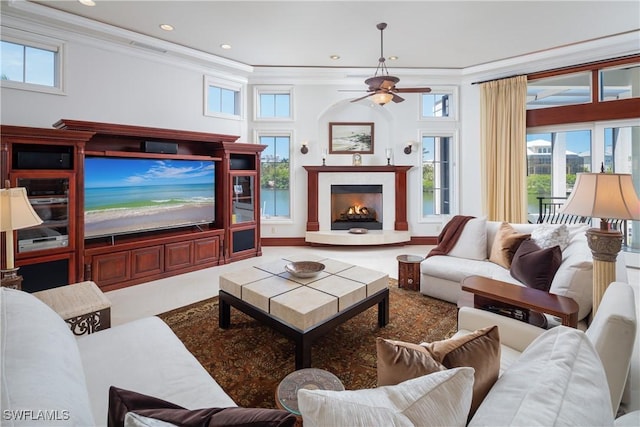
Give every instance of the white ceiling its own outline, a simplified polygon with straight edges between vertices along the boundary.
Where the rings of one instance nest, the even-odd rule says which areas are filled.
[[[399,56],[397,61],[388,61],[389,68],[434,68],[461,69],[633,31],[640,29],[640,1],[455,1],[210,1],[153,1],[95,0],[97,6],[87,7],[74,0],[33,2],[149,36],[171,42],[252,66],[331,67],[359,68],[376,66],[380,52],[380,32],[376,28],[376,23],[385,22],[389,25],[384,32],[384,54]],[[167,22],[176,28],[171,32],[162,31],[158,26]],[[232,45],[232,50],[223,50],[220,46],[223,42]],[[342,58],[337,61],[328,58],[334,53]]]

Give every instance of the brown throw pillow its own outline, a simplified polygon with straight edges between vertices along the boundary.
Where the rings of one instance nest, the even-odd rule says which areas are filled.
[[[562,262],[562,252],[559,246],[555,246],[550,248],[542,249],[532,240],[526,240],[520,246],[516,252],[513,259],[510,271],[511,276],[518,280],[527,286],[533,288],[548,292],[551,286],[554,277]]]
[[[456,338],[422,344],[431,354],[436,361],[442,363],[446,368],[465,367],[471,367],[475,368],[472,403],[469,415],[470,420],[477,409],[498,378],[500,367],[500,356],[501,352],[498,326],[484,328],[467,335]]]
[[[221,426],[238,427],[242,426],[287,427],[294,427],[297,418],[287,411],[274,409],[229,407],[225,408],[211,408],[190,410],[160,399],[135,392],[111,386],[109,390],[108,415],[108,427],[124,427],[124,421],[128,412],[134,412],[144,417],[156,419],[184,427],[194,427],[205,426],[212,427]]]
[[[395,385],[407,380],[415,378],[435,372],[448,369],[443,365],[435,361],[429,352],[423,346],[404,342],[377,338],[376,342],[377,354],[377,370],[378,386]]]
[[[496,234],[493,242],[489,259],[490,261],[508,269],[510,268],[513,256],[522,242],[530,237],[530,234],[522,233],[517,233],[513,227],[508,222],[503,222]]]

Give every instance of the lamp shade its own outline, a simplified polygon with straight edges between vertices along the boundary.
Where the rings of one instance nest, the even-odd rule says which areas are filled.
[[[10,188],[0,189],[0,231],[6,232],[29,227],[41,224],[42,220],[33,209],[29,202],[25,188],[18,187],[16,188]]]
[[[379,92],[371,96],[371,98],[376,104],[383,105],[389,102],[393,99],[393,95],[391,93],[383,92]]]
[[[562,213],[606,219],[640,220],[640,201],[637,196],[630,174],[600,173],[578,173],[573,191],[560,211]]]

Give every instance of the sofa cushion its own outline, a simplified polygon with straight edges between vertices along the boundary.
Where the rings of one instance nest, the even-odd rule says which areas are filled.
[[[569,327],[558,326],[543,333],[527,347],[518,360],[505,371],[492,388],[470,422],[469,426],[526,425],[586,425],[608,426],[613,425],[613,413],[605,373],[599,358],[592,344],[583,332]]]
[[[570,239],[569,230],[566,224],[550,224],[542,223],[531,232],[531,239],[542,249],[559,246],[562,251],[568,246]]]
[[[487,247],[486,218],[474,218],[467,222],[455,246],[450,250],[448,255],[453,257],[477,260],[486,260],[487,256],[486,245]]]
[[[510,274],[515,278],[529,287],[548,292],[550,288],[552,281],[562,261],[562,253],[559,245],[548,248],[540,248],[531,238],[523,242],[515,253],[510,270]]]
[[[91,409],[81,360],[76,341],[68,326],[61,317],[50,308],[32,295],[21,291],[0,287],[0,314],[2,329],[0,336],[1,386],[0,392],[3,423],[14,426],[42,424],[43,418],[33,418],[38,416],[54,417],[54,419],[45,418],[50,425],[60,426],[67,425],[96,426]],[[10,420],[4,417],[14,411],[33,411],[32,417],[27,416],[20,419],[14,417]]]
[[[477,330],[470,334],[449,339],[428,343],[420,344],[427,349],[434,359],[448,368],[453,368],[466,366],[474,368],[473,396],[470,411],[471,417],[480,405],[487,394],[498,378],[500,370],[501,349],[498,326],[491,326]]]
[[[109,387],[109,404],[108,427],[124,427],[127,415],[132,412],[143,417],[133,417],[143,426],[143,418],[163,421],[172,425],[178,425],[183,427],[248,426],[281,427],[292,427],[296,421],[296,417],[292,414],[283,410],[259,408],[241,408],[237,407],[221,408],[207,408],[190,410],[158,398],[115,387]],[[148,420],[146,424],[153,424]]]
[[[98,425],[106,425],[108,410],[108,390],[111,385],[125,389],[132,390],[172,402],[188,409],[237,406],[222,389],[165,323],[157,317],[147,317],[110,328],[97,333],[79,337],[77,343],[86,373],[87,385],[91,400],[90,404]]]
[[[396,385],[366,389],[342,391],[316,390],[300,389],[297,394],[299,407],[305,427],[332,426],[416,426],[465,426],[472,397],[473,368],[457,368],[438,372],[406,381]]]
[[[514,228],[507,222],[503,222],[495,236],[492,246],[489,259],[490,261],[499,265],[506,269],[510,268],[513,256],[522,242],[530,237],[530,234],[516,232]]]
[[[378,386],[393,385],[398,384],[404,381],[435,372],[448,369],[445,366],[435,360],[427,349],[421,345],[399,341],[377,338],[376,342],[377,360],[377,380]]]

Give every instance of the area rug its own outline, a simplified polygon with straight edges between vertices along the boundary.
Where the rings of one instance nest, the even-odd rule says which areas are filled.
[[[275,407],[274,393],[279,382],[294,369],[294,345],[292,341],[234,308],[231,309],[231,327],[226,330],[218,328],[218,297],[206,300],[159,315],[165,321],[211,375],[239,406],[271,408]],[[348,390],[376,387],[376,336],[416,343],[434,341],[450,337],[456,330],[456,305],[425,296],[415,291],[399,289],[395,280],[390,278],[390,321],[386,327],[380,328],[377,323],[377,305],[356,316],[317,340],[312,347],[312,367],[328,370],[338,376]]]

